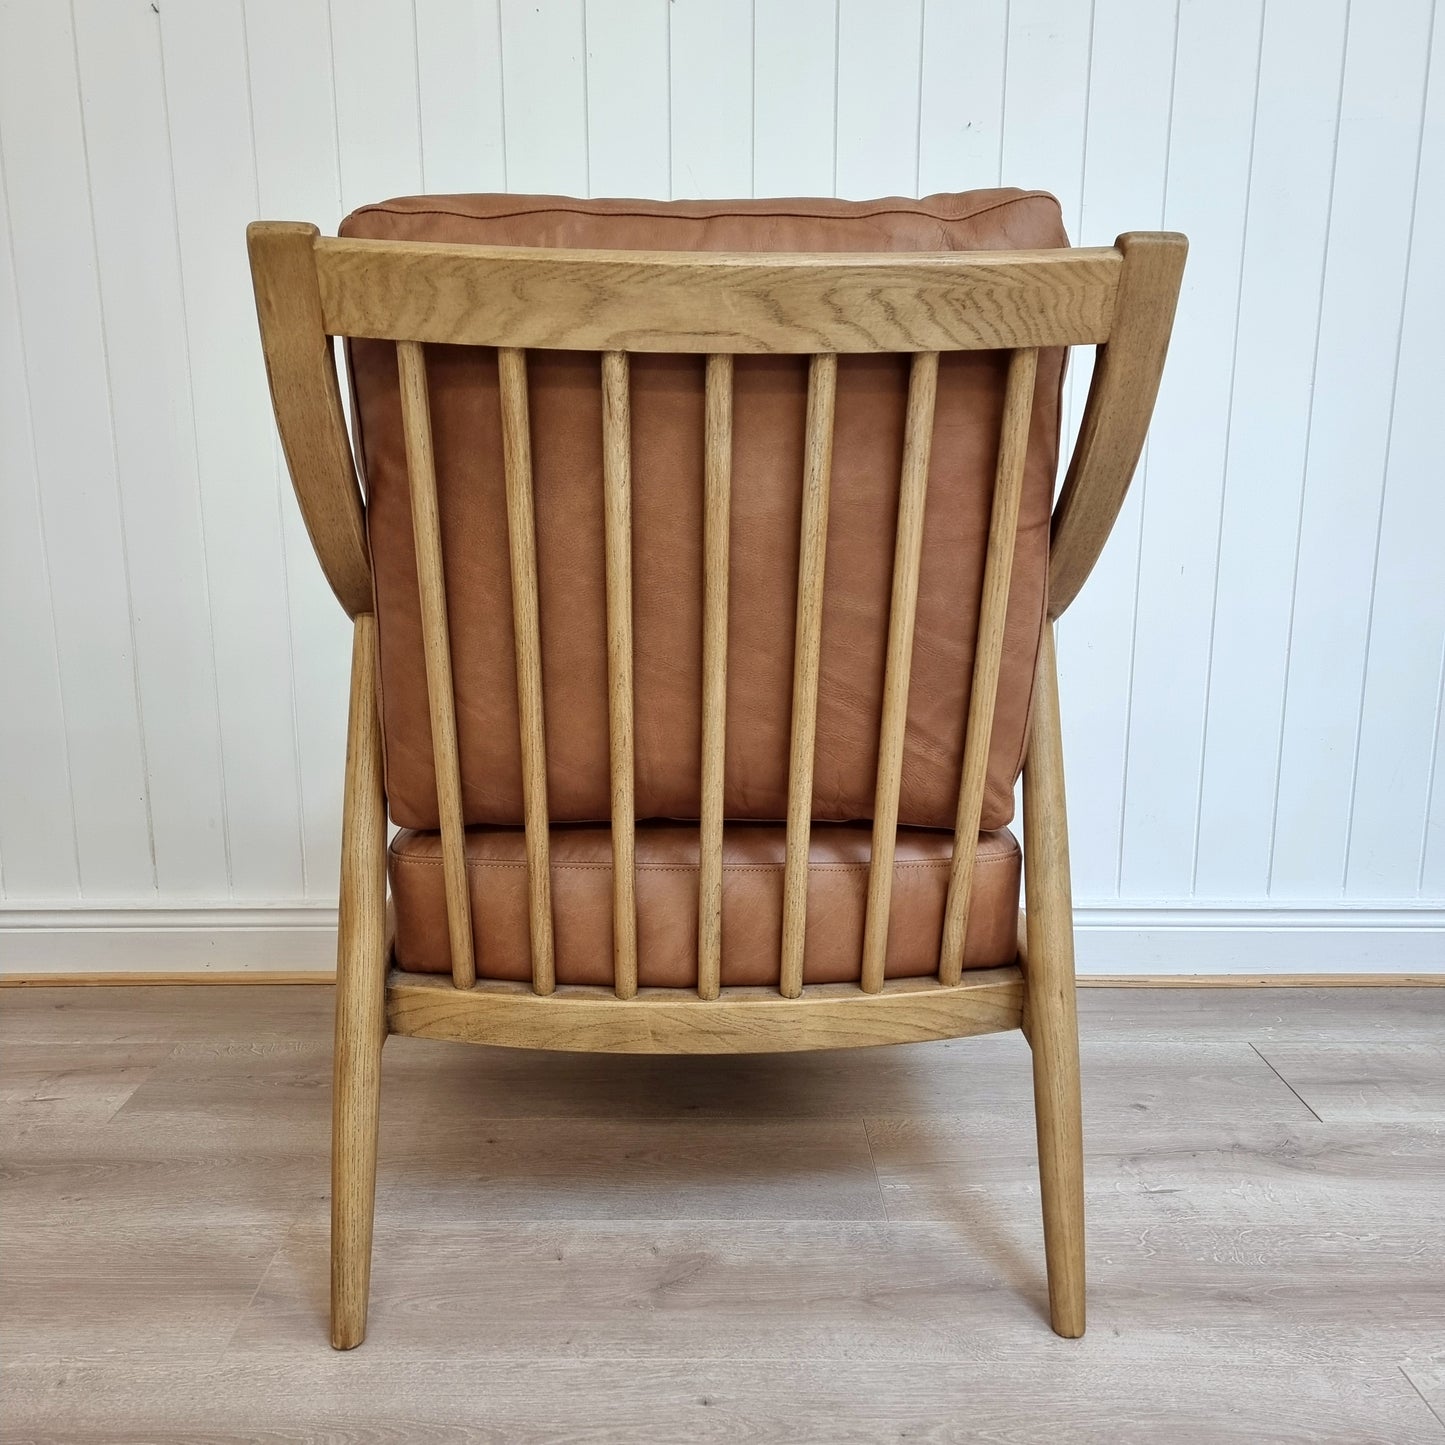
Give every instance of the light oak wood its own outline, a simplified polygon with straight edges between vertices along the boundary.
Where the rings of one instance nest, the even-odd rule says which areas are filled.
[[[353,617],[372,608],[371,573],[361,497],[339,393],[333,344],[324,327],[313,248],[319,230],[311,224],[258,222],[248,227],[247,237],[263,351],[278,428],[301,513],[326,579],[347,614]]]
[[[529,411],[525,354],[504,348],[498,354],[503,450],[511,572],[529,902],[529,923],[533,990],[546,995],[555,987],[554,937],[550,876],[550,840],[537,567]]]
[[[911,363],[897,517],[870,864],[861,968],[861,988],[875,994],[884,986],[899,805],[927,486],[937,386],[938,353],[918,353]]]
[[[603,473],[608,667],[615,994],[627,1000],[637,993],[637,933],[635,883],[635,778],[634,774],[630,397],[627,356],[620,352],[605,352],[602,361]]]
[[[1442,1440],[1445,1440],[1445,1349],[1433,1351],[1423,1359],[1412,1360],[1401,1365],[1402,1374],[1442,1426]]]
[[[1076,977],[1077,989],[1193,990],[1348,989],[1357,988],[1410,989],[1445,986],[1445,974],[1370,973],[1366,974],[1083,974]],[[238,970],[203,970],[25,973],[0,974],[0,988],[33,989],[86,987],[125,988],[220,986],[257,986],[334,985],[335,970],[294,970],[246,969]]]
[[[1259,1054],[1317,1117],[1324,1121],[1360,1123],[1407,1119],[1445,1124],[1445,1053],[1438,1044],[1416,1041],[1322,1042],[1271,1041],[1256,1044]]]
[[[335,983],[335,971],[331,969],[299,970],[207,970],[38,973],[0,974],[0,988],[153,987],[174,985],[179,986],[286,986],[320,984],[329,985]]]
[[[485,1386],[489,1421],[510,1443],[597,1432],[596,1393],[625,1369],[602,1439],[691,1439],[724,1421],[724,1434],[832,1439],[908,1429],[942,1439],[987,1421],[1002,1440],[1018,1436],[1021,1404],[1065,1438],[1097,1436],[1099,1422],[1128,1436],[1228,1445],[1255,1439],[1438,1444],[1445,1436],[1401,1373],[1439,1353],[1445,1242],[1434,1222],[1445,1156],[1438,1122],[1327,1124],[1276,1109],[1290,1097],[1268,1072],[1239,1070],[1279,1014],[1306,1034],[1352,1013],[1371,1031],[1406,995],[1298,989],[1248,1023],[1230,1001],[1264,994],[1208,991],[1197,1012],[1205,1036],[1234,1029],[1238,1046],[1089,1040],[1092,1340],[1078,1357],[1039,1325],[1044,1279],[1032,1255],[1038,1204],[1022,1045],[1014,1038],[833,1054],[668,1059],[459,1049],[394,1039],[387,1046],[372,1344],[379,1366],[334,1360],[316,1346],[326,1307],[325,1202],[313,1161],[326,1130],[328,1051],[318,989],[30,990],[7,1001],[1,1058],[6,1432],[23,1440],[191,1442],[307,1430],[363,1440],[382,1418],[409,1441],[467,1437]],[[173,1028],[184,1010],[187,1052],[155,1067],[121,1112],[77,1135],[61,1116],[22,1124],[27,1077],[62,1077],[76,1106],[99,1116],[112,1069],[90,1057],[141,1020]],[[727,1401],[697,1383],[701,1358],[729,1374]],[[1179,994],[1130,991],[1123,1002],[1173,1011]],[[1445,1043],[1445,1015],[1426,994],[1414,1012]]]
[[[984,798],[999,674],[1002,660],[1014,553],[1037,370],[1037,351],[1014,351],[1009,363],[966,725],[954,845],[945,910],[940,957],[940,980],[946,984],[956,983],[961,975],[978,835]]]
[[[465,858],[464,827],[447,604],[428,394],[423,348],[416,342],[404,341],[397,345],[401,403],[416,554],[426,674],[444,870],[446,903],[453,980],[458,988],[469,988],[476,978],[471,910]]]
[[[992,1272],[923,1272],[919,1255],[945,1252],[960,1236],[954,1224],[903,1233],[822,1227],[749,1220],[744,1226],[638,1224],[610,1231],[560,1224],[528,1229],[515,1224],[474,1234],[469,1251],[458,1239],[398,1237],[396,1310],[426,1346],[410,1350],[408,1336],[391,1335],[389,1369],[352,1370],[343,1384],[305,1353],[304,1249],[315,1240],[304,1232],[290,1242],[264,1295],[268,1319],[255,1321],[219,1367],[207,1356],[117,1360],[101,1347],[67,1365],[58,1389],[55,1365],[28,1361],[7,1369],[7,1421],[18,1439],[38,1445],[113,1445],[118,1439],[184,1445],[242,1438],[286,1440],[300,1417],[317,1438],[351,1443],[376,1438],[380,1420],[411,1445],[449,1445],[478,1437],[479,1400],[485,1402],[487,1432],[510,1445],[553,1445],[560,1438],[619,1445],[642,1441],[690,1442],[723,1431],[722,1438],[759,1442],[778,1438],[869,1445],[888,1432],[911,1439],[1034,1440],[1019,1422],[1048,1419],[1051,1439],[1097,1445],[1110,1439],[1209,1445],[1296,1441],[1322,1445],[1443,1445],[1445,1430],[1406,1378],[1415,1378],[1445,1410],[1445,1370],[1390,1360],[1390,1332],[1361,1318],[1390,1295],[1384,1280],[1358,1292],[1350,1323],[1332,1325],[1312,1310],[1318,1347],[1310,1355],[1293,1328],[1282,1343],[1248,1308],[1222,1309],[1219,1261],[1238,1293],[1267,1289],[1264,1271],[1229,1267],[1235,1254],[1251,1252],[1241,1231],[1210,1231],[1207,1257],[1165,1283],[1155,1262],[1146,1295],[1186,1313],[1195,1288],[1209,1289],[1212,1308],[1198,1326],[1169,1326],[1153,1311],[1104,1357],[1069,1367],[1024,1352]],[[875,1303],[893,1328],[869,1332],[864,1299],[839,1292],[840,1267],[821,1263],[830,1249],[841,1257],[879,1261],[867,1276],[875,1302],[906,1290],[930,1305],[926,1326]],[[591,1309],[606,1315],[606,1347],[594,1348],[561,1301],[528,1293],[539,1272],[591,1300],[600,1274],[614,1283]],[[524,1358],[494,1315],[484,1333],[456,1305],[469,1292],[485,1294],[527,1322],[527,1338],[556,1337],[570,1348],[537,1346]],[[667,1305],[632,1306],[632,1322],[660,1347],[638,1353],[613,1301],[658,1299]],[[959,1326],[976,1312],[989,1339],[1007,1338],[1017,1349],[1007,1361]],[[1137,1245],[1118,1255],[1138,1270],[1152,1263]],[[1316,1257],[1306,1278],[1317,1280],[1341,1262]],[[884,1337],[875,1353],[848,1354],[850,1343]],[[1161,1331],[1171,1346],[1162,1356],[1149,1348]],[[1271,1255],[1286,1267],[1297,1257],[1280,1248]],[[747,1355],[741,1338],[768,1341]],[[285,1347],[267,1349],[265,1328]]]
[[[852,984],[810,985],[792,999],[766,987],[725,989],[716,1002],[676,989],[643,989],[628,1003],[598,988],[560,986],[548,1000],[539,1000],[521,985],[485,981],[465,992],[434,976],[392,974],[387,991],[388,1025],[393,1033],[514,1047],[628,1053],[705,1054],[855,1048],[1017,1029],[1024,990],[1018,968],[971,971],[963,984],[946,990],[933,979],[888,980],[881,992],[867,995]]]
[[[857,353],[1034,347],[1100,343],[1108,338],[1121,262],[1114,248],[918,255],[666,253],[509,248],[322,238],[314,246],[326,329],[334,334],[472,345],[681,353]]]
[[[1084,415],[1053,519],[1048,590],[1050,618],[1062,615],[1094,567],[1121,507],[1143,447],[1158,390],[1188,247],[1183,235],[1164,233],[1127,233],[1115,241],[1124,261],[1109,336],[1097,355]]]
[[[1061,728],[1053,630],[1046,626],[1039,655],[1023,787],[1027,948],[1025,977],[1032,1062],[1051,1326],[1059,1335],[1074,1339],[1085,1330],[1084,1177],[1079,1052],[1075,994],[1072,913]]]
[[[1293,988],[1412,988],[1445,986],[1445,972],[1435,974],[1384,973],[1266,974],[1161,974],[1119,975],[1091,974],[1078,976],[1077,987],[1126,988],[1205,988],[1252,989]]]
[[[809,853],[821,633],[833,443],[837,366],[836,355],[815,355],[810,362],[804,448],[804,464],[795,627],[780,980],[780,993],[788,999],[800,996],[803,986]]]
[[[612,253],[324,240],[310,227],[262,227],[252,233],[253,270],[277,417],[312,536],[343,605],[365,618],[371,593],[362,506],[346,442],[328,334],[396,340],[442,834],[453,978],[390,975],[386,1015],[397,1032],[526,1048],[647,1053],[712,1053],[844,1048],[1023,1028],[1032,1049],[1051,1319],[1061,1335],[1083,1332],[1082,1177],[1077,1032],[1058,705],[1051,635],[1042,648],[1024,785],[1028,909],[1017,967],[963,975],[961,968],[1039,347],[1102,344],[1082,433],[1054,521],[1050,609],[1061,612],[1091,567],[1133,471],[1156,390],[1185,251],[1182,237],[1127,234],[1109,249],[907,256]],[[628,351],[705,353],[703,635],[698,991],[639,991],[635,889],[631,480]],[[545,738],[524,348],[598,350],[601,358],[615,989],[554,989]],[[779,988],[721,989],[721,914],[733,353],[810,354],[796,613]],[[445,589],[422,343],[498,346],[523,762],[533,986],[475,982]],[[808,858],[838,353],[914,353],[900,495],[861,983],[804,988]],[[986,348],[1011,350],[956,824],[957,837],[937,980],[885,981],[892,876],[938,352]],[[365,1324],[359,1210],[370,1207],[365,1127],[375,1128],[374,1080],[348,1044],[345,1130],[347,1215],[335,1231],[343,1281],[337,1343],[356,1343]],[[348,950],[387,955],[382,881],[364,901],[343,884],[338,1023],[379,1044],[376,973],[348,964]],[[359,766],[348,780],[348,828],[379,811],[380,779]],[[357,744],[378,770],[376,738]],[[1264,1069],[1292,1110],[1304,1106]]]
[[[306,1432],[364,1441],[383,1419],[406,1441],[466,1439],[485,1389],[488,1427],[511,1443],[598,1436],[597,1392],[610,1392],[603,1440],[693,1439],[719,1429],[729,1438],[871,1439],[890,1430],[946,1440],[966,1429],[1017,1440],[1025,1415],[1064,1439],[1133,1438],[1224,1445],[1256,1440],[1439,1445],[1445,1433],[1404,1378],[1440,1355],[1445,1238],[1435,1223],[1445,1172],[1440,1122],[1321,1123],[1308,1117],[1265,1066],[1240,1068],[1281,1016],[1304,1037],[1354,1016],[1366,1034],[1404,1012],[1405,991],[1202,991],[1181,1016],[1178,991],[1116,995],[1145,1020],[1155,1009],[1230,1045],[1101,1039],[1081,1017],[1089,1080],[1092,1338],[1080,1354],[1042,1328],[1043,1274],[1033,1256],[1038,1207],[1023,1045],[1015,1037],[836,1053],[674,1059],[453,1048],[402,1039],[388,1043],[371,1347],[378,1364],[335,1360],[317,1344],[326,1308],[326,1203],[313,1162],[327,1131],[329,1050],[320,989],[18,990],[0,1012],[8,1032],[0,1052],[0,1256],[4,1269],[4,1430],[19,1441],[192,1443]],[[187,1047],[156,1065],[118,1113],[103,1107],[115,1080],[104,1042],[143,1024]],[[24,1102],[29,1080],[62,1079],[72,1107],[96,1119],[83,1131]],[[1413,1000],[1423,1042],[1445,1044],[1445,1016],[1432,993]],[[728,1377],[726,1398],[698,1375],[701,1358]]]
[[[732,440],[732,356],[715,354],[708,356],[705,371],[704,576],[702,655],[703,689],[702,703],[698,960],[698,992],[703,999],[717,999],[721,980],[723,840],[725,767]]]
[[[371,1262],[382,1044],[385,1040],[386,914],[386,823],[381,766],[380,730],[375,698],[375,628],[373,616],[364,613],[355,619],[343,815],[333,1083],[332,1175],[331,1341],[338,1350],[356,1347],[365,1337]]]

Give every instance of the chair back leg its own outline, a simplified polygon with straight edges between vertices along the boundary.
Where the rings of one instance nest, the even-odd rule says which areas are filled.
[[[385,819],[378,723],[374,690],[374,618],[362,614],[355,621],[343,818],[335,1024],[332,1155],[331,1337],[335,1349],[351,1349],[363,1341],[366,1329],[373,1228],[381,1053],[386,1034],[385,1013],[386,940]]]
[[[1083,1335],[1085,1327],[1084,1203],[1080,1078],[1074,967],[1072,909],[1058,690],[1052,626],[1046,627],[1040,652],[1024,778],[1024,825],[1026,904],[1024,963],[1027,1024],[1032,1050],[1041,1191],[1051,1324],[1056,1333],[1069,1339]]]

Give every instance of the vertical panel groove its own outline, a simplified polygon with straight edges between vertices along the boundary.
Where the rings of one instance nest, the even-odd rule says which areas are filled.
[[[1202,703],[1203,714],[1195,789],[1195,803],[1188,893],[1192,897],[1197,889],[1204,806],[1204,785],[1209,746],[1209,717],[1213,689],[1220,581],[1228,504],[1229,479],[1238,383],[1241,325],[1247,276],[1245,261],[1248,253],[1251,206],[1255,182],[1255,162],[1266,18],[1261,6],[1256,52],[1251,121],[1240,244],[1240,261],[1234,299],[1234,321],[1223,445],[1224,462],[1220,485],[1220,502],[1216,530]],[[1174,62],[1177,73],[1180,3],[1176,0]],[[1122,884],[1122,845],[1120,852],[1120,879]],[[1171,113],[1174,82],[1171,78]]]
[[[780,988],[784,997],[798,997],[802,992],[818,681],[837,369],[837,357],[827,353],[812,358],[809,376],[795,629],[795,653],[790,746]]]
[[[722,869],[726,723],[726,692],[732,420],[732,358],[728,354],[707,357],[705,392],[704,565],[703,670],[698,953],[698,992],[705,999],[717,998],[720,988],[722,931]]]
[[[471,912],[467,877],[459,759],[438,502],[427,383],[423,350],[418,342],[397,343],[401,401],[418,578],[426,674],[443,859],[447,917],[454,986],[469,989],[476,981]]]
[[[1066,682],[1096,698],[1069,723],[1077,823],[1093,840],[1075,866],[1082,897],[1130,904],[1157,897],[1336,903],[1340,884],[1357,903],[1413,899],[1439,875],[1427,800],[1445,772],[1432,737],[1441,642],[1433,617],[1427,542],[1437,507],[1427,479],[1440,432],[1411,365],[1436,294],[1405,238],[1410,163],[1422,156],[1417,234],[1438,214],[1441,21],[1429,0],[1408,0],[1391,19],[1342,0],[1314,9],[1228,0],[1220,44],[1189,6],[1099,5],[1095,18],[1052,0],[967,7],[913,0],[886,51],[871,38],[886,24],[850,0],[757,9],[750,48],[747,14],[665,5],[644,15],[595,0],[552,19],[525,5],[446,3],[395,7],[383,29],[346,27],[322,5],[284,61],[274,58],[277,6],[154,21],[82,5],[71,20],[22,7],[0,23],[10,79],[4,145],[19,299],[30,322],[47,313],[57,274],[99,275],[100,315],[61,349],[38,324],[16,339],[6,474],[13,535],[33,548],[4,590],[39,617],[39,632],[8,650],[39,690],[22,715],[52,726],[44,751],[6,769],[5,890],[18,906],[76,892],[142,900],[156,881],[160,896],[301,898],[323,886],[332,833],[316,771],[338,739],[331,641],[291,504],[280,496],[283,551],[272,556],[270,491],[229,488],[226,477],[270,468],[256,412],[235,412],[243,314],[201,327],[194,300],[215,280],[212,242],[261,196],[261,213],[334,216],[339,195],[367,201],[378,162],[367,136],[386,120],[385,168],[447,191],[482,135],[499,189],[536,190],[563,163],[601,194],[725,193],[729,173],[747,187],[748,116],[755,192],[781,191],[767,177],[816,173],[823,191],[939,189],[962,156],[969,184],[1030,167],[1081,224],[1081,241],[1106,242],[1118,226],[1166,222],[1197,233],[1188,347],[1177,346],[1147,463],[1083,613],[1062,628]],[[124,688],[77,656],[75,613],[132,593],[134,619],[109,611],[137,699],[141,778],[124,848],[110,842],[92,775],[100,715],[131,726]],[[175,361],[155,374],[156,408],[179,418],[168,437],[116,366],[109,377],[111,458],[105,456],[101,365],[142,304],[161,318],[141,351]],[[1368,470],[1337,456],[1341,357],[1357,335],[1373,343],[1373,404],[1354,431]],[[120,148],[105,136],[128,90],[138,106],[140,172],[155,225],[125,239]],[[22,198],[48,186],[72,208],[71,252],[40,245]],[[162,707],[183,669],[204,709],[184,748],[167,746]],[[559,144],[518,124],[531,79],[542,74],[567,121]],[[257,645],[293,665],[268,701],[244,689],[246,660]],[[874,70],[899,103],[884,134],[868,128],[856,79]],[[1347,615],[1344,681],[1327,690],[1330,606]],[[119,534],[104,469],[77,467],[65,404],[89,456],[121,469]],[[114,282],[153,241],[163,262],[135,298]],[[105,517],[58,505],[66,476],[89,476]],[[448,101],[442,81],[466,71],[492,77],[484,100]],[[1349,559],[1349,587],[1326,588],[1321,537]],[[1196,660],[1166,686],[1158,662],[1182,634]],[[141,484],[151,460],[179,469],[144,508]],[[304,107],[282,91],[309,64],[322,88]],[[49,516],[33,515],[26,422],[39,435],[35,474]],[[1206,484],[1166,497],[1161,468],[1182,469]],[[704,145],[718,113],[737,118],[722,154]],[[191,509],[160,528],[142,525],[170,495]],[[1354,293],[1345,281],[1374,240],[1383,250]],[[1388,340],[1399,363],[1398,401],[1384,402]],[[153,644],[174,622],[189,639],[185,655]],[[642,56],[645,95],[628,91],[626,63]],[[113,588],[90,559],[108,535]],[[374,96],[379,64],[414,49]],[[1254,617],[1238,596],[1267,571]],[[1384,511],[1375,512],[1377,451],[1385,454]],[[1107,639],[1084,659],[1085,622]],[[1116,143],[1133,133],[1140,144],[1126,166]],[[1410,291],[1396,331],[1400,266]],[[1324,745],[1336,763],[1311,784]],[[82,130],[72,124],[78,63]],[[149,565],[170,548],[175,572]],[[1303,70],[1290,58],[1313,36]],[[1071,118],[1073,145],[1054,143]]]
[[[923,527],[939,364],[938,353],[920,353],[912,359],[901,471],[874,811],[874,819],[860,984],[865,992],[880,992],[884,982],[910,676],[923,537]]]
[[[293,605],[289,555],[286,545],[285,495],[289,481],[281,462],[279,439],[273,435],[272,444],[280,580],[282,592],[282,609],[287,621],[284,631],[287,654],[293,771],[297,797],[296,823],[298,859],[303,896],[310,895],[305,802],[306,784],[302,756],[300,708],[298,702],[298,674],[295,644],[295,610]],[[257,215],[262,213],[260,158],[256,132],[256,103],[251,54],[250,24],[246,6],[242,4],[238,11],[251,162],[252,191]]]
[[[1329,274],[1329,258],[1335,218],[1335,196],[1338,173],[1339,145],[1349,61],[1348,11],[1342,42],[1334,127],[1331,148],[1331,170],[1325,210],[1326,217],[1317,306],[1301,470],[1301,488],[1291,568],[1290,604],[1285,646],[1270,821],[1270,837],[1264,884],[1264,896],[1272,897],[1289,696],[1297,610],[1300,566],[1306,519],[1306,492],[1310,464],[1326,293]]]
[[[505,480],[511,572],[529,900],[529,928],[533,989],[538,994],[551,994],[555,985],[554,944],[550,876],[550,847],[547,790],[547,763],[541,657],[538,583],[526,363],[524,352],[503,347],[498,353]]]
[[[943,985],[960,982],[980,819],[985,789],[1024,470],[1027,453],[1038,356],[1035,349],[1020,349],[1010,356],[982,589],[949,884],[944,916],[939,976]]]
[[[197,477],[201,470],[201,445],[195,421],[197,407],[191,323],[182,267],[183,247],[173,133],[166,71],[165,48],[157,39],[157,54],[162,104],[167,135],[166,159],[171,196],[170,230],[178,282],[176,299],[181,325],[187,403],[190,419],[190,460]],[[202,507],[198,504],[198,547],[200,555],[200,576],[205,598],[207,643],[210,661],[211,694],[216,717],[215,744],[220,791],[219,809],[228,898],[235,895],[235,881],[229,795],[225,750],[220,668],[218,658],[208,543]],[[339,136],[337,143],[338,184],[337,195],[339,200]]]
[[[34,410],[29,358],[22,311],[20,282],[16,263],[11,200],[3,152],[0,148],[0,201],[3,205],[10,285],[14,300],[14,337],[19,371],[22,379],[28,450],[34,478],[35,536],[37,567],[44,592],[51,656],[54,666],[56,708],[66,805],[69,818],[69,836],[75,897],[83,897],[79,831],[67,709],[60,664],[60,639],[43,506],[43,482]],[[227,889],[230,884],[228,867]]]
[[[1380,588],[1380,565],[1385,536],[1391,465],[1394,443],[1407,310],[1412,274],[1426,136],[1427,100],[1431,78],[1434,32],[1438,7],[1437,0],[1431,0],[1431,14],[1422,89],[1420,126],[1417,133],[1406,244],[1401,269],[1399,301],[1400,321],[1396,333],[1391,366],[1391,385],[1386,419],[1381,475],[1382,480],[1370,574],[1369,598],[1364,630],[1365,640],[1350,773],[1349,797],[1340,888],[1343,895],[1349,894],[1359,788],[1372,656],[1375,642],[1375,614]]]
[[[634,778],[631,485],[629,371],[626,353],[609,351],[602,357],[602,392],[605,547],[607,621],[613,893],[614,983],[618,998],[633,998],[637,990],[637,930],[635,884],[635,782]]]
[[[1442,748],[1442,724],[1445,720],[1445,646],[1442,646],[1440,660],[1434,714],[1431,730],[1432,743],[1424,789],[1425,807],[1420,842],[1419,866],[1416,881],[1417,896],[1425,896],[1425,882],[1431,854],[1431,822],[1434,812],[1435,792],[1439,775],[1438,764]]]
[[[102,266],[90,152],[90,140],[85,114],[78,34],[72,5],[71,54],[84,174],[86,207],[89,223],[90,249],[96,280],[96,307],[105,394],[106,425],[109,438],[121,568],[127,607],[132,689],[143,797],[142,802],[153,892],[159,895],[160,885],[153,798],[154,786],[143,704],[142,680],[131,557],[115,410],[115,397],[109,328],[100,281]],[[298,790],[302,783],[298,743],[294,760]],[[305,893],[304,843],[302,850],[302,885]],[[294,681],[294,655],[287,657]],[[291,633],[287,631],[288,650],[291,645]],[[295,720],[293,681],[293,729]],[[298,808],[298,831],[302,819]]]

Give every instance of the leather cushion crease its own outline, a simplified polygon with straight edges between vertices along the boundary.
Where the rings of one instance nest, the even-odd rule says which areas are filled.
[[[497,360],[492,348],[426,346],[464,803],[484,977],[527,957],[506,941],[527,916],[521,870],[495,854],[524,816]],[[931,252],[1066,247],[1059,204],[1045,193],[996,190],[913,199],[651,202],[492,195],[402,198],[357,210],[340,227],[342,236],[409,241],[661,251]],[[933,928],[932,861],[949,837],[955,816],[1007,360],[1004,352],[945,353],[940,362],[899,810],[900,839],[893,911],[908,962],[889,957],[889,974],[914,970],[915,935]],[[786,817],[807,357],[742,355],[735,359],[725,783],[730,858],[781,848],[782,829],[754,828]],[[696,820],[700,811],[703,442],[703,356],[631,355],[636,813],[640,820]],[[599,358],[595,353],[528,351],[549,811],[553,824],[603,824],[610,814]],[[909,357],[852,354],[839,359],[811,817],[821,824],[867,820],[873,811]],[[356,338],[348,343],[357,445],[363,464],[377,612],[386,790],[393,822],[426,835],[439,827],[395,346]],[[988,836],[1011,821],[1044,612],[1050,510],[1058,457],[1063,351],[1041,353],[981,827]],[[638,826],[638,904],[643,982],[695,980],[675,941],[696,930],[696,831]],[[563,854],[606,838],[606,829],[554,830],[553,860],[559,979],[610,983],[610,932],[592,916],[611,892],[601,863],[572,875]],[[837,875],[830,834],[816,827],[809,900],[808,978],[858,977],[850,890],[866,886],[866,829],[842,830],[865,854]],[[430,841],[418,836],[392,850],[399,960],[414,968],[446,967],[440,872],[419,861]],[[749,938],[749,902],[772,898],[759,930],[778,932],[781,882],[746,882],[738,864],[727,872],[724,981],[776,980],[777,968]],[[968,963],[1012,961],[1018,873],[980,857]],[[651,871],[643,849],[684,849],[691,838],[691,902]],[[1014,880],[1008,905],[983,902],[1006,873]],[[1006,959],[973,940],[997,930]],[[430,921],[409,914],[408,899],[427,897]]]

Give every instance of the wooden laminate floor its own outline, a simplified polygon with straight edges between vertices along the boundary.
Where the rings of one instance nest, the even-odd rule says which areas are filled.
[[[555,1057],[394,1038],[387,1044],[371,1333],[360,1351],[335,1355],[325,1340],[329,988],[171,988],[0,991],[0,1439],[19,1442],[597,1441],[1426,1442],[1445,1443],[1445,990],[1086,990],[1081,996],[1088,1164],[1090,1334],[1061,1341],[1047,1330],[1027,1048],[1019,1035],[857,1053],[699,1060]]]

